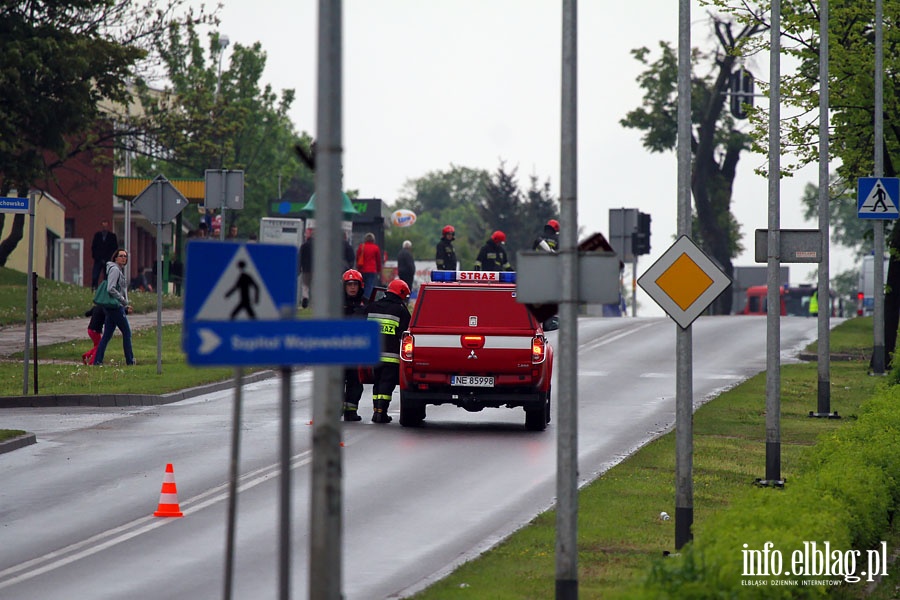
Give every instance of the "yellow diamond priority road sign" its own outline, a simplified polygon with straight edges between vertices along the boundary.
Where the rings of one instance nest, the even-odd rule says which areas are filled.
[[[685,330],[732,282],[703,251],[686,236],[682,236],[639,278],[638,285]]]

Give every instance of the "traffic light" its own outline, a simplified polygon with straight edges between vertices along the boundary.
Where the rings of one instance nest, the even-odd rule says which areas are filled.
[[[731,114],[738,119],[746,119],[748,115],[744,110],[744,105],[753,106],[754,90],[754,78],[752,74],[741,67],[737,70],[731,73],[729,90]]]
[[[632,236],[632,255],[642,255],[650,253],[650,231],[651,215],[639,212],[638,217],[637,229]]]

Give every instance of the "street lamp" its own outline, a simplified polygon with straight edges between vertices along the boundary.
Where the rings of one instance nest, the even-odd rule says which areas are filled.
[[[222,60],[224,55],[224,51],[228,46],[230,42],[229,38],[224,35],[220,35],[218,39],[218,48],[219,52],[217,76],[216,95],[216,99],[218,100],[220,92],[222,67]]]
[[[221,85],[222,63],[224,52],[230,42],[229,38],[224,35],[220,35],[217,42],[219,51],[215,103],[218,104],[220,99]],[[220,226],[220,240],[223,240],[225,235],[225,220],[224,215],[225,211],[224,200],[220,210],[221,219]],[[220,168],[223,168],[224,156],[220,155]],[[223,186],[223,195],[224,193],[224,184]]]

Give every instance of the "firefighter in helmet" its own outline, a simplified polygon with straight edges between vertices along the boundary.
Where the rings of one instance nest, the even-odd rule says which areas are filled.
[[[552,253],[557,253],[559,248],[559,222],[555,219],[550,219],[544,226],[542,236],[535,241],[533,245],[533,250],[540,250]]]
[[[359,270],[350,269],[344,272],[342,276],[344,291],[343,313],[346,318],[365,318],[365,307],[363,277]],[[353,422],[362,420],[358,413],[358,405],[364,388],[360,380],[358,366],[344,368],[343,420]]]
[[[474,270],[493,271],[512,271],[513,269],[509,262],[505,246],[506,236],[504,232],[496,230],[481,248],[474,265]]]
[[[436,255],[435,260],[437,269],[453,271],[457,270],[457,259],[453,243],[455,236],[455,228],[451,225],[446,225],[442,230],[442,236],[436,246]]]
[[[377,423],[389,423],[392,419],[387,413],[394,389],[399,382],[400,356],[400,345],[402,334],[409,327],[410,315],[407,304],[410,294],[409,286],[401,279],[394,279],[389,284],[383,297],[367,306],[365,310],[368,320],[379,323],[381,334],[381,356],[379,364],[374,368],[373,397],[373,411],[372,422]]]

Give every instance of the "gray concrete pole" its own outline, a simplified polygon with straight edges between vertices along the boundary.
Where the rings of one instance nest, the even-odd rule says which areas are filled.
[[[883,259],[885,246],[884,225],[883,220],[874,220],[874,313],[873,318],[874,338],[872,362],[872,374],[883,375],[886,367],[884,324],[884,263]],[[883,0],[875,0],[875,55],[874,78],[874,177],[884,177],[883,152]]]
[[[229,466],[229,489],[226,534],[226,546],[223,591],[223,600],[232,600],[236,529],[238,487],[239,481],[240,449],[240,435],[242,424],[242,391],[244,371],[242,367],[234,367],[234,376],[233,425],[231,443],[231,450]]]
[[[557,456],[556,577],[556,600],[576,600],[578,596],[577,525],[578,510],[577,461],[578,457],[577,424],[577,300],[578,296],[577,207],[577,0],[563,0],[562,36],[561,119],[561,185],[560,196],[562,229],[560,237],[560,263],[562,271],[559,342],[560,346]]]
[[[292,368],[288,367],[280,367],[280,374],[281,383],[280,392],[280,409],[281,423],[279,435],[279,452],[280,456],[279,473],[280,478],[279,493],[279,563],[278,567],[279,589],[278,600],[290,600],[291,562],[291,479],[292,433],[291,387]]]
[[[320,0],[317,80],[317,167],[315,173],[316,201],[315,213],[316,223],[315,248],[310,298],[314,317],[318,319],[337,319],[342,317],[341,242],[342,170],[342,2],[338,0]],[[342,459],[340,451],[341,425],[340,421],[343,392],[343,367],[329,366],[314,368],[313,395],[313,446],[311,486],[309,569],[309,598],[313,600],[339,600],[342,596]]]
[[[132,217],[131,215],[132,199],[123,200],[124,212],[124,248],[130,259],[131,255],[131,225]],[[130,149],[125,151],[125,164],[126,176],[130,177],[132,176],[131,153]]]
[[[819,66],[820,93],[819,102],[819,166],[818,223],[822,241],[821,260],[818,266],[818,297],[819,309],[817,326],[818,336],[818,370],[817,411],[814,416],[825,417],[830,416],[830,330],[831,306],[830,287],[830,254],[829,231],[830,220],[829,205],[830,196],[829,183],[829,75],[828,52],[829,45],[828,28],[828,0],[820,0],[820,33]]]
[[[31,350],[30,337],[32,328],[33,312],[33,290],[34,286],[33,277],[34,247],[34,233],[37,196],[34,192],[29,191],[29,238],[27,262],[26,293],[26,305],[25,315],[26,319],[23,362],[24,366],[23,391],[23,395],[28,395],[29,383],[29,363]]]
[[[692,331],[692,325],[685,329],[676,324],[676,432],[675,507],[675,548],[680,549],[692,539],[693,507],[693,492],[692,469],[693,452]],[[691,235],[691,86],[691,63],[690,0],[680,0],[679,6],[678,89],[677,203],[677,237]]]
[[[768,185],[767,294],[767,365],[766,388],[766,483],[773,485],[781,485],[780,429],[780,335],[781,297],[779,276],[780,266],[780,22],[780,0],[773,0],[771,8],[769,146]]]

